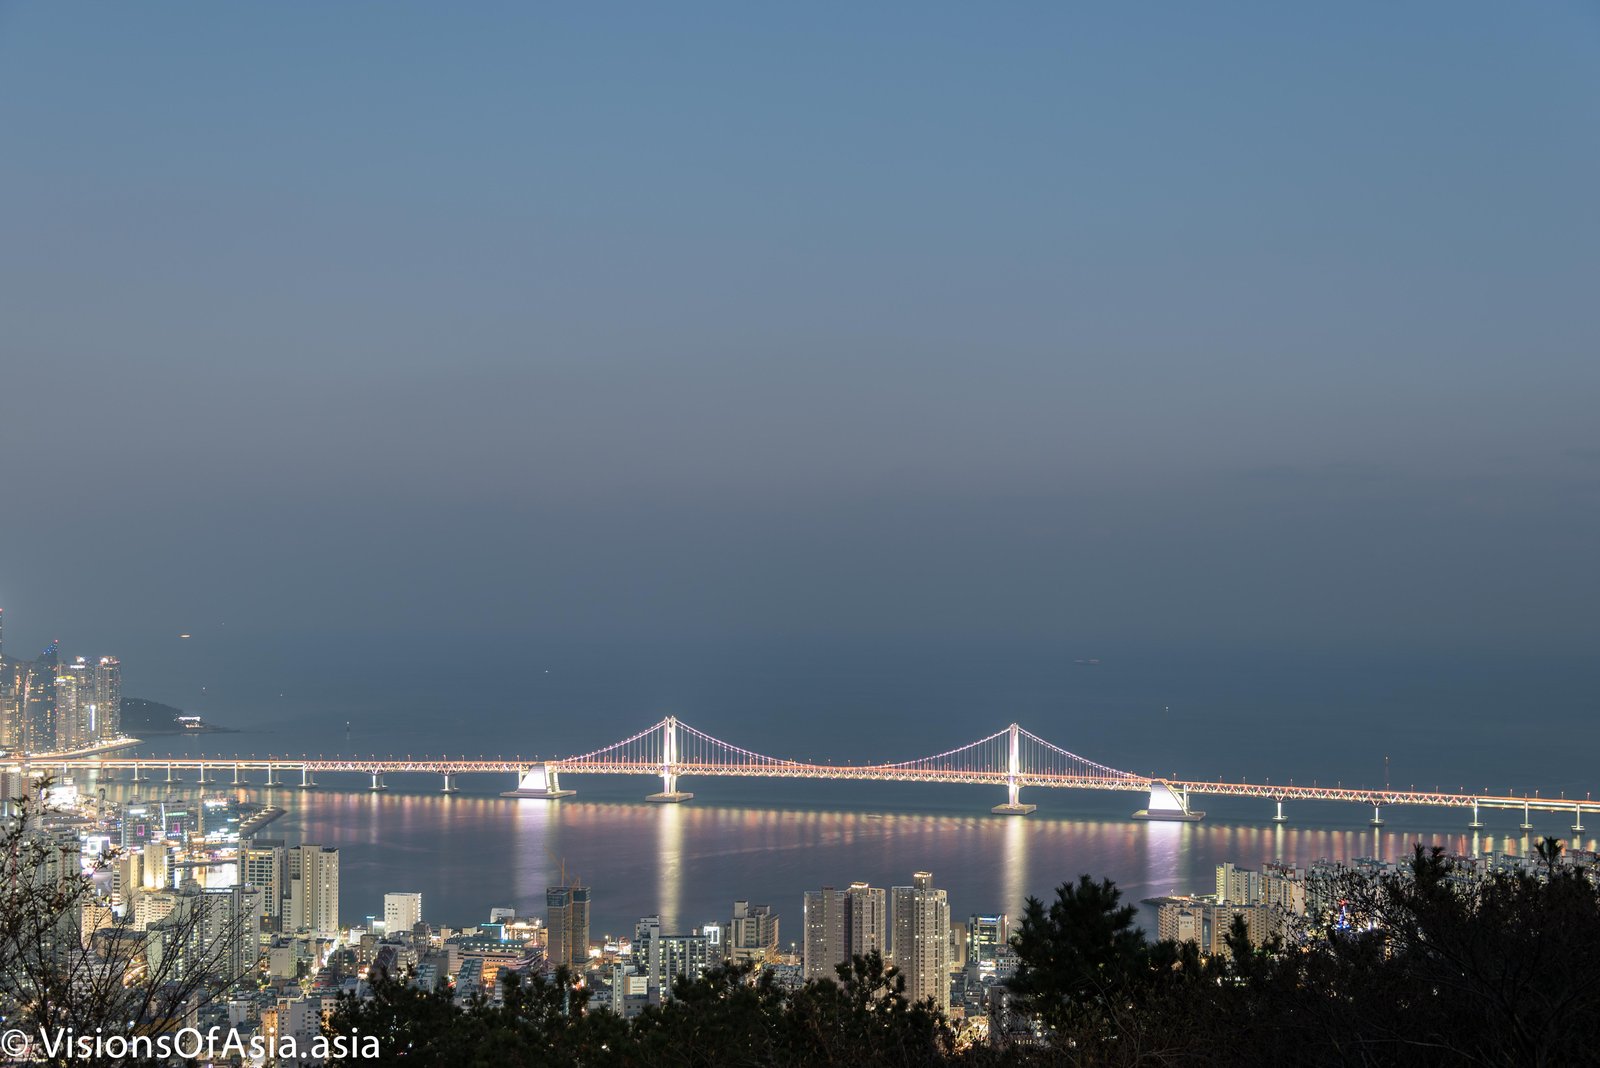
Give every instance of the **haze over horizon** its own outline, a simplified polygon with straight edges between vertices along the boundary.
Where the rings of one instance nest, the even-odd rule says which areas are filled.
[[[815,642],[858,647],[1020,642],[1087,654],[1144,643],[1199,649],[1361,648],[1585,656],[1599,639],[1600,323],[1593,311],[1600,229],[1600,14],[1576,2],[1525,12],[1488,4],[1346,5],[1324,14],[1254,3],[1116,10],[902,6],[535,8],[282,4],[269,7],[0,5],[0,448],[7,474],[0,552],[8,651],[49,640],[124,656],[133,692],[171,699],[183,665],[176,634],[229,632],[274,649],[296,634],[593,645]]]

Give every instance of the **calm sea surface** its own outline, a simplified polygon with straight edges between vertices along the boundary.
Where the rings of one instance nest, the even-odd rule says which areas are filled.
[[[828,649],[639,651],[497,646],[415,653],[386,642],[342,642],[336,651],[221,644],[149,681],[130,670],[127,691],[194,709],[241,733],[151,740],[142,753],[556,755],[595,749],[671,713],[721,738],[780,757],[895,761],[946,749],[1017,721],[1045,738],[1110,765],[1153,774],[1382,785],[1386,771],[1395,786],[1517,789],[1580,797],[1594,787],[1594,755],[1600,751],[1600,674],[1589,659],[1307,654],[1241,657],[1112,649]],[[1290,805],[1288,826],[1272,825],[1268,803],[1206,798],[1207,820],[1195,825],[1140,824],[1128,819],[1140,796],[1025,790],[1040,811],[1022,819],[989,814],[1004,792],[976,786],[685,780],[697,799],[682,806],[647,805],[641,798],[659,787],[648,779],[571,777],[578,796],[558,802],[501,799],[511,776],[466,777],[460,796],[440,797],[437,776],[390,776],[388,792],[373,796],[357,776],[324,776],[317,792],[253,787],[250,795],[289,809],[269,834],[341,847],[341,912],[347,922],[381,911],[385,891],[421,891],[427,920],[454,925],[486,920],[491,906],[537,911],[561,864],[592,887],[595,934],[629,932],[638,915],[660,913],[669,927],[686,928],[726,916],[735,898],[778,908],[786,942],[797,937],[804,889],[862,880],[889,887],[926,868],[951,895],[954,915],[1009,910],[1083,872],[1117,881],[1129,898],[1210,889],[1215,864],[1405,855],[1417,840],[1459,851],[1521,849],[1516,813],[1486,813],[1483,837],[1470,836],[1462,811],[1390,810],[1381,833],[1366,826],[1370,811],[1350,804]],[[1569,817],[1534,817],[1540,833],[1568,834]],[[1073,664],[1077,656],[1100,656],[1099,666]]]

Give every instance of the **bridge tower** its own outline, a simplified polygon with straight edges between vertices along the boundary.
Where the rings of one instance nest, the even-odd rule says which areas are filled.
[[[996,814],[1025,815],[1036,811],[1037,805],[1019,803],[1019,777],[1021,773],[1020,744],[1020,725],[1014,722],[1008,727],[1007,766],[1007,780],[1008,799],[1006,803],[993,807],[992,812]]]
[[[656,803],[678,803],[692,799],[693,793],[678,790],[679,758],[678,719],[674,716],[667,716],[660,725],[662,736],[661,752],[662,756],[661,763],[662,791],[648,796],[645,800]]]

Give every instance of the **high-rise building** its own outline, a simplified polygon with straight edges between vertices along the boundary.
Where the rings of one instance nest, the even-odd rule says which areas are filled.
[[[241,877],[244,884],[261,888],[263,914],[275,922],[283,915],[288,889],[288,849],[282,839],[252,839],[241,847]]]
[[[686,935],[678,934],[660,936],[660,970],[656,974],[655,979],[663,997],[670,996],[673,985],[680,976],[694,980],[703,976],[709,967],[710,957],[708,940],[705,935]]]
[[[294,849],[289,856],[290,902],[285,929],[291,931],[303,930],[326,937],[336,937],[339,930],[339,853],[337,848],[306,844]]]
[[[974,915],[969,918],[967,930],[967,963],[983,966],[994,966],[1009,937],[1009,918],[1004,914],[994,915]]]
[[[26,665],[19,700],[21,731],[20,748],[29,752],[50,752],[55,746],[56,701],[55,696],[55,679],[59,666],[58,644],[53,641],[38,658]]]
[[[102,655],[95,667],[96,741],[105,741],[121,736],[121,707],[122,689],[119,658]]]
[[[660,916],[654,915],[640,918],[636,925],[630,953],[630,958],[636,972],[651,977],[651,982],[659,974],[662,930]]]
[[[849,963],[853,957],[876,952],[887,955],[886,892],[859,881],[843,892],[826,886],[821,891],[807,891],[804,901],[804,939],[802,973],[805,979],[837,979],[836,966]]]
[[[84,659],[80,657],[76,661],[60,664],[54,682],[55,709],[52,747],[60,752],[79,748],[85,719],[92,718],[93,678]]]
[[[259,935],[262,925],[264,890],[253,886],[235,885],[231,887],[204,889],[201,893],[200,935],[205,955],[211,965],[229,979],[244,977],[254,968],[259,954]]]
[[[401,933],[409,933],[422,919],[422,896],[420,892],[385,893],[384,905],[385,933],[390,936]]]
[[[576,885],[567,885],[547,888],[547,936],[546,957],[552,966],[567,966],[580,971],[587,966],[589,943],[589,888]]]
[[[1216,867],[1215,884],[1217,900],[1223,903],[1250,905],[1261,903],[1264,896],[1264,884],[1261,872],[1252,869],[1240,868],[1230,861]]]
[[[23,663],[0,656],[0,750],[9,752],[21,749],[24,735],[21,697],[24,690],[27,668]]]
[[[723,951],[729,960],[762,962],[777,957],[779,942],[779,919],[770,905],[751,906],[747,901],[735,901],[732,918],[727,929],[728,936]]]
[[[844,915],[846,908],[845,893],[829,886],[818,890],[807,891],[804,896],[803,917],[802,977],[806,980],[835,979],[835,966],[846,960]]]
[[[857,956],[867,956],[874,952],[887,956],[888,942],[887,909],[887,895],[884,889],[872,887],[866,883],[855,882],[846,891],[844,946],[847,960]]]
[[[948,1010],[950,985],[949,964],[950,916],[946,891],[933,887],[931,872],[914,872],[913,885],[894,887],[891,894],[891,957],[906,979],[906,997],[914,1003],[930,998],[939,1009]]]

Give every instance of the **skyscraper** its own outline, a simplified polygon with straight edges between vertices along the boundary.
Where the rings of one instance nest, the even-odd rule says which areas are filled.
[[[121,735],[121,691],[120,662],[116,657],[102,656],[95,667],[95,683],[94,694],[96,729],[95,736],[87,740],[85,744],[113,739]]]
[[[844,916],[846,904],[844,893],[831,887],[824,887],[819,890],[807,891],[804,896],[802,921],[803,925],[802,975],[805,980],[835,979],[835,967],[846,958],[844,935]]]
[[[26,665],[10,660],[0,655],[0,749],[8,752],[22,748],[23,731],[21,696],[25,685]]]
[[[804,937],[802,974],[805,979],[836,979],[836,966],[849,963],[852,957],[886,952],[886,895],[884,890],[858,881],[842,892],[826,886],[821,891],[807,891],[804,901]]]
[[[913,885],[893,887],[891,898],[892,934],[890,948],[893,961],[906,978],[906,997],[913,1002],[931,998],[939,1008],[948,1010],[950,984],[949,963],[950,916],[946,891],[933,888],[931,872],[914,872]]]
[[[93,677],[84,658],[80,657],[74,661],[59,665],[54,681],[55,714],[54,719],[53,748],[59,751],[68,751],[79,747],[86,720],[92,719]]]
[[[874,952],[886,955],[888,938],[887,917],[887,894],[882,888],[876,888],[858,881],[846,890],[845,941],[846,959],[858,956],[866,956]]]
[[[242,846],[242,882],[263,889],[262,907],[264,915],[277,924],[284,911],[284,903],[288,890],[288,861],[289,851],[282,839],[253,839]]]
[[[19,747],[30,752],[48,752],[55,747],[55,721],[56,717],[55,678],[59,666],[58,645],[53,640],[40,656],[26,666],[21,692],[19,696],[22,736]]]
[[[290,880],[290,905],[284,929],[292,931],[303,930],[329,937],[335,937],[339,930],[338,898],[339,892],[339,853],[337,848],[306,844],[295,848],[289,856]]]
[[[567,885],[547,888],[547,937],[546,958],[552,966],[568,966],[580,971],[587,966],[589,943],[589,888],[576,885]]]

